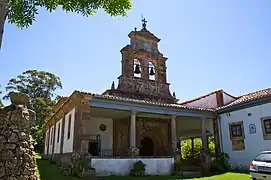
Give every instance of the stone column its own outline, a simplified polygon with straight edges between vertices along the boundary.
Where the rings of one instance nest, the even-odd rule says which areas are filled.
[[[208,141],[207,143],[206,132],[206,124],[205,126],[206,122],[205,123],[206,119],[204,118],[201,119],[202,125],[202,146],[204,151],[206,152],[207,151]]]
[[[172,116],[171,119],[171,134],[172,148],[174,151],[177,147],[177,142],[176,127],[176,116]]]
[[[130,120],[130,147],[134,147],[135,149],[136,145],[136,112],[132,112],[132,114]]]
[[[176,160],[179,161],[181,159],[180,152],[177,151],[177,139],[176,124],[176,116],[172,116],[171,119],[171,133],[172,149],[173,153]]]

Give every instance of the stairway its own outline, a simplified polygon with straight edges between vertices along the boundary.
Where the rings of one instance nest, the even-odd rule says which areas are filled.
[[[183,176],[187,178],[196,178],[201,177],[201,172],[200,167],[194,166],[186,166],[182,169],[184,169],[183,172]]]

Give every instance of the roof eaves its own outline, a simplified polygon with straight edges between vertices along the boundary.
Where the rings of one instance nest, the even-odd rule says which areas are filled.
[[[134,102],[132,103],[144,104],[153,105],[163,107],[169,107],[181,109],[196,110],[201,111],[205,111],[214,112],[214,109],[206,108],[197,108],[193,107],[185,106],[178,104],[171,104],[155,102],[142,100],[126,98],[114,96],[108,95],[102,95],[92,94],[94,98],[97,97],[97,98],[110,99],[119,101]]]
[[[224,113],[237,109],[242,109],[247,108],[247,106],[260,103],[262,104],[270,102],[271,98],[271,94],[270,94],[268,95],[267,95],[256,98],[246,100],[239,103],[233,104],[231,104],[235,102],[234,101],[230,103],[227,105],[220,107],[216,108],[215,110],[219,113]],[[240,99],[239,97],[238,99],[234,100],[236,101]]]

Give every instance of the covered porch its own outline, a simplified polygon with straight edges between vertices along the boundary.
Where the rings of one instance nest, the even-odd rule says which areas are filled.
[[[80,137],[81,144],[80,151],[89,152],[95,156],[106,157],[110,156],[119,157],[135,156],[148,157],[166,157],[179,155],[181,157],[181,145],[180,140],[197,137],[201,137],[203,143],[203,149],[207,149],[207,136],[213,134],[213,123],[214,115],[212,111],[190,108],[177,105],[151,104],[139,102],[107,99],[96,97],[90,101],[90,107],[88,111],[82,118],[82,129]]]
[[[81,133],[75,141],[80,143],[80,147],[79,151],[92,154],[92,165],[96,168],[97,172],[105,173],[105,169],[114,174],[127,173],[124,169],[129,170],[135,161],[140,160],[146,164],[146,171],[149,174],[167,174],[171,172],[174,160],[181,160],[181,138],[201,136],[202,140],[203,148],[207,150],[207,136],[208,132],[213,132],[212,122],[214,117],[214,112],[195,109],[190,109],[182,106],[174,105],[168,106],[164,105],[150,104],[140,102],[106,99],[97,97],[91,100],[88,112],[83,113],[81,125]]]

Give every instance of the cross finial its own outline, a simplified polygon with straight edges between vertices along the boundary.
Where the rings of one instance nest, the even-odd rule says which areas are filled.
[[[142,15],[142,20],[140,20],[144,23],[142,24],[143,28],[146,28],[147,24],[146,25],[147,22],[145,18],[144,19]]]

